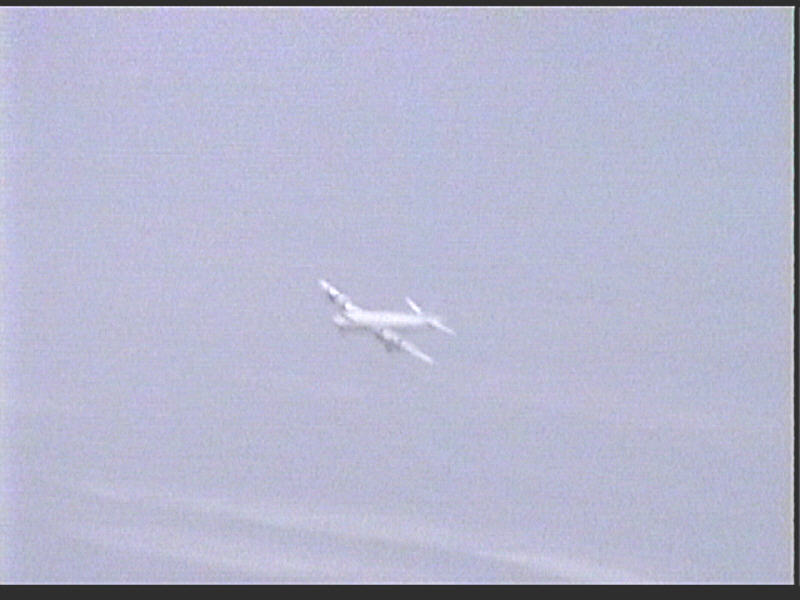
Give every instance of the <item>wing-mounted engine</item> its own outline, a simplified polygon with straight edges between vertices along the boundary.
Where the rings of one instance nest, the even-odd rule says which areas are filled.
[[[319,282],[320,286],[325,292],[331,301],[345,311],[358,310],[358,307],[352,303],[349,297],[338,290],[328,282],[320,278]]]
[[[400,349],[403,340],[400,336],[390,329],[380,329],[373,332],[385,347],[387,351],[390,351]]]
[[[387,351],[398,350],[402,350],[429,364],[433,364],[433,359],[421,351],[416,346],[400,337],[397,333],[390,329],[385,328],[374,331],[375,335],[384,345]]]

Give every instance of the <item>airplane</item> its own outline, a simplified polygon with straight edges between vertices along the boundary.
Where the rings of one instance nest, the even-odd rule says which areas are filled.
[[[435,329],[454,336],[455,332],[441,322],[440,318],[423,312],[417,304],[407,297],[405,299],[412,312],[398,312],[365,310],[355,305],[348,296],[342,293],[325,280],[320,279],[319,284],[331,301],[339,307],[340,312],[333,316],[333,321],[341,332],[350,330],[371,332],[383,343],[387,351],[402,350],[429,364],[433,364],[434,360],[398,334],[395,329]]]

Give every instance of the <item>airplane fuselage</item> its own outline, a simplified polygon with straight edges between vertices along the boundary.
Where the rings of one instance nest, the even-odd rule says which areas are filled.
[[[388,328],[393,329],[414,329],[427,328],[431,326],[427,318],[416,314],[399,312],[363,310],[359,309],[342,312],[334,316],[334,321],[337,326],[344,329],[367,329],[371,330]]]
[[[359,331],[371,333],[383,343],[387,351],[402,350],[429,364],[433,364],[433,359],[407,340],[403,339],[396,330],[432,328],[454,336],[455,332],[443,324],[439,317],[424,313],[419,306],[406,296],[406,301],[412,312],[378,311],[366,310],[358,307],[347,296],[321,278],[318,282],[330,300],[338,306],[340,310],[332,319],[341,332],[348,331]]]

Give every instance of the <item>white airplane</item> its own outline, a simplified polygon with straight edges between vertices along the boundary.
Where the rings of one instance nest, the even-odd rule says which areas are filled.
[[[407,297],[406,301],[411,309],[412,313],[402,312],[376,311],[362,309],[351,302],[350,298],[336,289],[327,281],[320,279],[319,284],[329,297],[341,310],[332,319],[342,333],[347,330],[359,330],[373,333],[384,345],[387,351],[398,349],[402,350],[432,365],[433,359],[424,353],[415,346],[402,338],[396,333],[395,329],[415,329],[430,328],[439,330],[450,335],[455,335],[454,331],[444,325],[438,317],[424,313],[417,304]]]

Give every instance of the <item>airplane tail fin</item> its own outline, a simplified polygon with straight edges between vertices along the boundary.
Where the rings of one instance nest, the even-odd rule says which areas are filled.
[[[455,337],[455,332],[441,322],[440,318],[430,315],[424,315],[420,307],[412,300],[408,296],[405,299],[410,308],[415,314],[427,317],[428,324],[433,328]]]
[[[413,312],[418,315],[422,314],[422,311],[418,305],[412,300],[408,297],[405,298],[405,299],[407,303]]]

